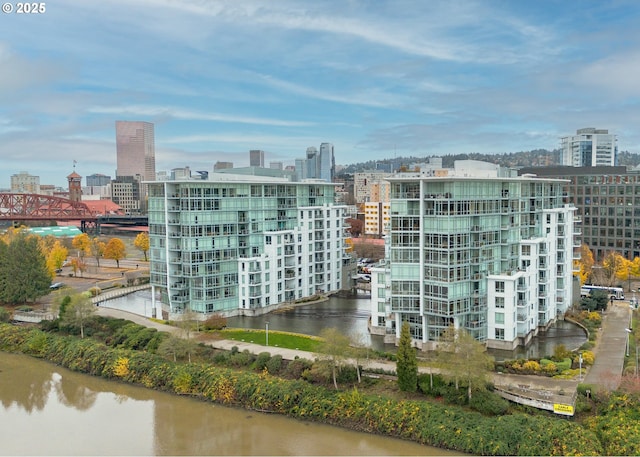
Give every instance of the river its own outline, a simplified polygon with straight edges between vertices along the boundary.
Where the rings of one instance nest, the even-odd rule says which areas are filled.
[[[300,421],[273,414],[267,414],[227,407],[78,373],[27,356],[0,352],[0,455],[22,456],[167,455],[463,455],[401,440],[347,430],[322,424]]]
[[[334,296],[323,302],[298,306],[289,310],[256,317],[232,317],[227,320],[229,327],[260,329],[265,329],[268,321],[270,331],[285,331],[318,336],[323,329],[333,327],[376,350],[394,352],[396,348],[391,344],[384,344],[382,336],[369,334],[368,321],[370,314],[370,302],[369,295],[362,295],[361,297],[345,298]],[[522,358],[535,358],[553,355],[555,347],[561,344],[571,350],[579,348],[587,339],[583,330],[575,324],[564,321],[558,321],[545,332],[541,332],[526,348],[520,347],[513,351],[490,350],[489,353],[498,360]],[[109,307],[125,310],[138,314],[151,316],[151,291],[144,291],[108,301]]]

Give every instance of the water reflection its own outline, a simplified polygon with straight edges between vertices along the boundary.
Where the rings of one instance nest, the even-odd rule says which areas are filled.
[[[0,455],[283,455],[462,455],[435,448],[381,436],[354,432],[322,424],[303,422],[273,414],[265,414],[226,407],[73,372],[43,361],[25,356],[0,352]]]
[[[333,327],[376,350],[394,352],[397,348],[392,344],[384,344],[382,336],[371,335],[368,330],[368,321],[370,314],[370,299],[368,294],[353,298],[330,297],[326,302],[299,306],[288,310],[255,317],[233,317],[228,319],[228,327],[265,329],[268,321],[270,331],[285,331],[318,336],[323,329]],[[520,347],[513,351],[504,351],[492,350],[488,351],[498,360],[511,359],[522,357],[535,358],[553,354],[556,346],[561,344],[570,349],[575,349],[581,346],[587,339],[583,330],[574,324],[564,321],[558,321],[545,332],[541,332],[527,348]],[[145,291],[109,301],[109,306],[140,314],[151,314],[151,291]]]
[[[553,355],[556,346],[563,345],[570,350],[578,349],[583,344],[587,341],[587,337],[583,329],[573,323],[566,321],[558,321],[545,332],[540,332],[527,348],[521,347],[517,348],[513,351],[490,350],[489,352],[497,360],[504,360],[520,358],[539,358]]]

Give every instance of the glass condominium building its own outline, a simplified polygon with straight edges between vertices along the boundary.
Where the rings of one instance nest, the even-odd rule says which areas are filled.
[[[386,178],[391,184],[391,222],[384,265],[372,270],[372,327],[374,332],[384,333],[386,342],[397,342],[402,324],[408,321],[415,346],[428,350],[434,349],[442,334],[449,326],[464,329],[489,347],[508,350],[526,344],[543,328],[549,325],[570,306],[573,298],[572,278],[574,253],[580,245],[574,226],[574,207],[563,203],[563,180],[522,177],[429,177],[417,174],[399,174]]]
[[[151,275],[151,286],[160,289],[163,303],[171,315],[189,310],[204,314],[218,312],[226,315],[253,314],[260,309],[325,292],[336,291],[342,288],[342,268],[344,253],[344,207],[334,204],[334,188],[333,184],[289,182],[283,179],[248,176],[211,174],[209,180],[149,182],[149,220]]]

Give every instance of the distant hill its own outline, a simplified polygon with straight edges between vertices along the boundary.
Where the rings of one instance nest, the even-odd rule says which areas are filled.
[[[452,168],[456,160],[477,160],[496,164],[507,167],[536,166],[548,166],[559,165],[561,161],[561,149],[556,149],[551,151],[545,149],[499,154],[484,154],[478,153],[441,155],[444,168]],[[347,165],[339,174],[350,174],[367,170],[376,170],[379,163],[384,167],[391,165],[391,169],[396,170],[403,166],[409,167],[414,164],[426,162],[428,157],[409,156],[390,159],[373,160]],[[625,166],[640,166],[640,154],[632,153],[621,150],[618,154],[618,165]]]

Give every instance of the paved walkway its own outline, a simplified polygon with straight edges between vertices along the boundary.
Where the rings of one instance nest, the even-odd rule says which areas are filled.
[[[594,385],[606,390],[615,390],[620,384],[629,334],[628,330],[631,320],[631,309],[627,301],[621,301],[609,306],[603,318],[602,329],[599,334],[594,351],[596,357],[594,365],[588,370],[584,383]]]
[[[626,347],[627,328],[630,317],[630,309],[627,302],[616,302],[607,312],[603,320],[603,326],[594,349],[595,363],[588,371],[583,382],[597,386],[607,390],[612,390],[618,387],[622,372]],[[544,393],[575,392],[580,379],[576,378],[571,380],[557,379],[541,376],[504,374],[496,373],[492,375],[494,384],[507,390],[519,389],[532,393]],[[297,357],[313,360],[321,356],[314,353],[232,340],[213,340],[206,343],[220,349],[230,350],[235,346],[241,351],[247,350],[252,353],[269,352],[273,355],[278,354],[288,361]],[[142,316],[117,309],[108,308],[103,305],[96,310],[98,315],[127,319],[144,326],[179,335],[182,329],[153,321]],[[396,363],[384,360],[369,360],[366,365],[368,369],[380,369],[388,371],[395,371]],[[432,370],[427,367],[420,367],[419,372],[428,373]]]

